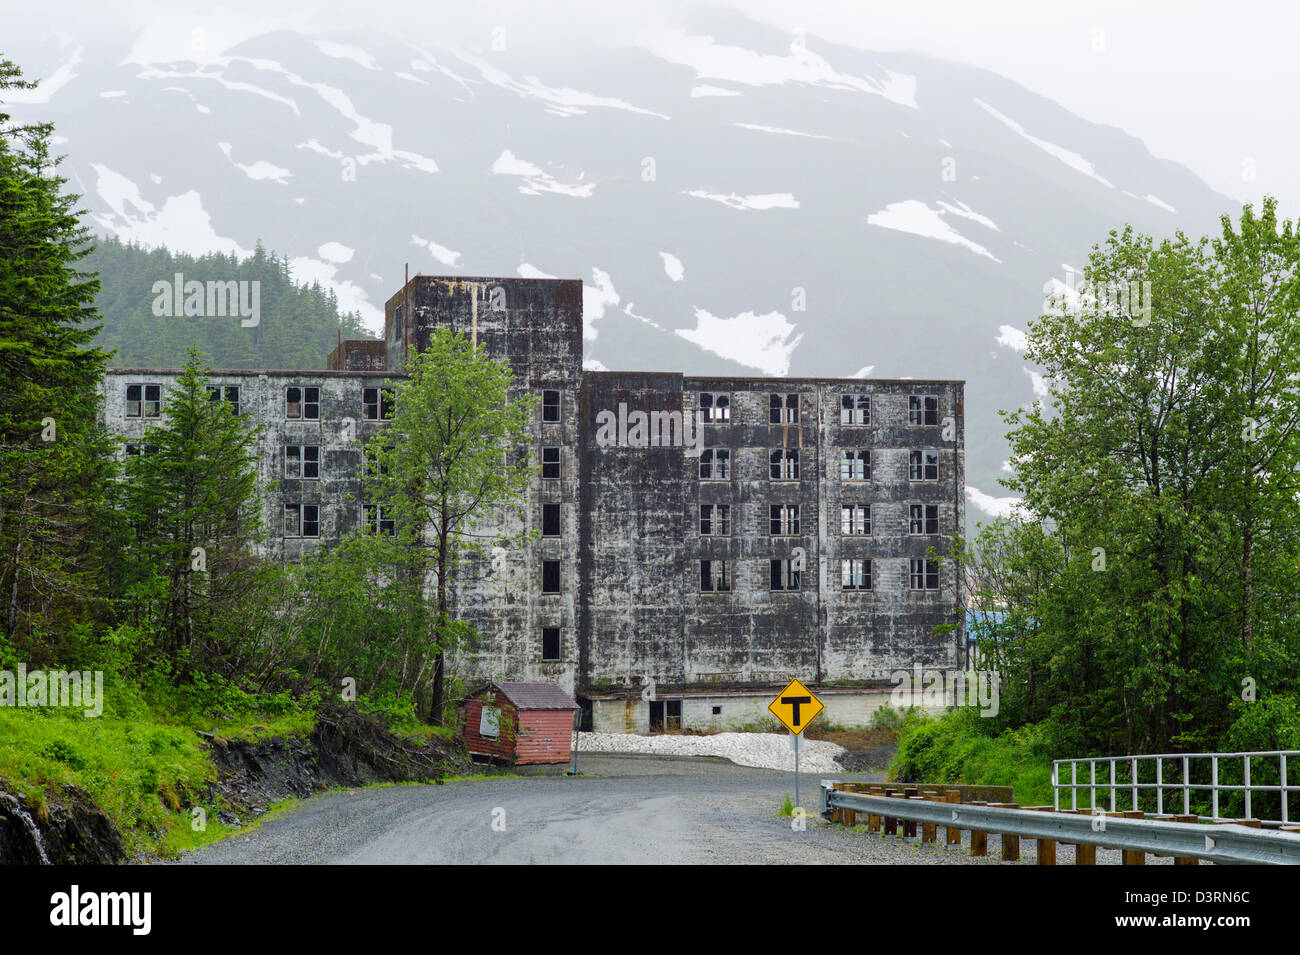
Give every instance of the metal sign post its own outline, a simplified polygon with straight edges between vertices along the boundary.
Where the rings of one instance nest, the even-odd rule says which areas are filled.
[[[823,703],[795,678],[769,705],[768,709],[790,731],[792,747],[795,753],[795,805],[799,806],[799,755],[801,747],[801,735],[809,724],[824,708]]]
[[[801,735],[792,733],[791,736],[791,744],[795,754],[795,807],[801,806],[800,799],[799,789],[800,777],[799,760],[801,745]]]

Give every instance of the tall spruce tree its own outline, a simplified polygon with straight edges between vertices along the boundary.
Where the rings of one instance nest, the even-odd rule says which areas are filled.
[[[265,568],[254,554],[262,535],[260,500],[257,490],[256,463],[259,430],[223,400],[214,400],[207,386],[207,365],[193,348],[176,384],[165,396],[162,422],[146,431],[142,444],[127,459],[122,497],[124,513],[135,531],[134,562],[161,595],[159,616],[163,656],[183,672],[195,663],[228,672],[235,670],[241,651],[240,606],[257,587]]]
[[[8,114],[0,111],[0,376],[4,383],[0,390],[0,591],[3,595],[0,629],[4,642],[27,640],[26,654],[46,652],[40,636],[62,629],[60,613],[91,596],[92,561],[97,550],[87,539],[104,500],[107,457],[95,424],[97,404],[96,389],[107,355],[91,346],[97,331],[94,298],[99,282],[77,269],[90,244],[74,208],[79,197],[63,192],[66,181],[56,173],[59,161],[50,155],[51,124],[13,125]],[[15,63],[0,60],[0,100],[5,90],[30,88]]]

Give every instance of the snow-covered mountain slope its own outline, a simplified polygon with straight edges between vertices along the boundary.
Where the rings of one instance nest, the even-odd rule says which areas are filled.
[[[1031,401],[1036,381],[1020,359],[1024,328],[1041,309],[1044,285],[1083,263],[1088,248],[1125,223],[1155,234],[1210,230],[1233,203],[1118,129],[1095,125],[990,72],[915,56],[871,54],[810,38],[804,43],[732,15],[709,14],[688,28],[573,55],[513,42],[508,49],[437,48],[389,34],[273,32],[248,40],[201,64],[177,55],[131,55],[131,36],[72,36],[20,64],[51,81],[14,114],[55,120],[68,158],[65,168],[100,230],[188,251],[251,250],[257,240],[292,257],[297,276],[325,281],[377,328],[382,302],[400,283],[404,262],[416,273],[556,275],[586,281],[587,359],[598,367],[740,374],[966,378],[968,474],[974,513],[996,508],[1005,449],[997,410]]]

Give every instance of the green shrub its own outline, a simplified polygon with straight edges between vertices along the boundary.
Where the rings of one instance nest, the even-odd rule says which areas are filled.
[[[899,781],[935,783],[957,783],[1011,786],[1020,804],[1038,804],[1052,802],[1051,762],[1062,754],[1055,752],[1057,734],[1049,720],[996,734],[974,708],[961,708],[934,719],[916,711],[905,716],[901,730],[898,751],[890,767],[890,777]]]

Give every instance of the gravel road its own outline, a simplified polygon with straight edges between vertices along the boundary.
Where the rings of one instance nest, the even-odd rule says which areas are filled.
[[[793,794],[793,777],[783,772],[738,766],[721,759],[591,754],[582,761],[583,777],[545,776],[484,779],[433,785],[379,787],[321,794],[252,831],[185,856],[187,864],[652,863],[745,863],[1000,864],[993,859],[972,859],[964,852],[825,825],[813,814],[802,832],[792,831],[790,820],[775,815],[784,794]],[[807,775],[801,782],[803,804],[815,813],[817,775]],[[879,782],[880,774],[840,774],[825,778]]]

